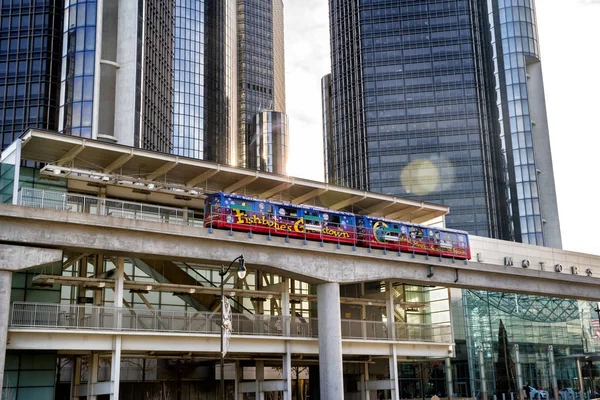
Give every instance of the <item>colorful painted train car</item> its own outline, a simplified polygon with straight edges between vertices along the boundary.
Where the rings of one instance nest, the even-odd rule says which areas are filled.
[[[205,216],[204,223],[206,227],[243,231],[329,242],[396,251],[466,259],[470,258],[469,240],[466,232],[442,228],[430,227],[409,223],[359,215],[317,207],[289,203],[224,193],[216,193],[208,196],[205,201]]]

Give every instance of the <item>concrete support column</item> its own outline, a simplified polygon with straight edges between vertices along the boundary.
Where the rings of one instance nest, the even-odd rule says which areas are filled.
[[[79,391],[79,386],[81,382],[81,370],[82,360],[80,356],[76,356],[74,360],[74,364],[72,373],[72,377],[70,395],[70,399],[75,400],[80,400]]]
[[[478,348],[479,362],[480,372],[480,376],[481,384],[480,388],[483,400],[488,400],[487,388],[487,384],[485,374],[485,368],[484,355],[483,346],[479,344]]]
[[[235,400],[242,399],[243,399],[243,394],[241,391],[241,387],[240,382],[242,379],[242,369],[239,361],[235,361],[234,368],[235,368],[234,385]]]
[[[448,399],[452,398],[453,394],[453,384],[452,369],[451,360],[448,356],[445,360],[446,377],[447,395]]]
[[[517,384],[519,396],[519,400],[524,400],[524,395],[525,395],[523,387],[524,387],[520,357],[519,346],[518,344],[514,344],[514,355],[515,365]]]
[[[370,393],[368,388],[369,378],[369,363],[367,362],[365,363],[364,364],[364,369],[363,373],[361,377],[361,400],[370,400]]]
[[[284,278],[282,284],[283,288],[281,302],[281,312],[283,319],[283,331],[284,337],[290,337],[290,326],[291,322],[290,313],[290,288],[289,279]],[[286,352],[283,357],[283,378],[285,385],[285,389],[283,395],[283,400],[291,400],[292,396],[291,355],[291,346],[289,340],[286,340]]]
[[[116,335],[113,341],[113,348],[111,362],[111,373],[112,391],[110,397],[111,400],[119,400],[119,395],[121,356],[121,343],[122,339],[120,335]]]
[[[396,339],[395,329],[394,296],[394,292],[392,284],[389,280],[386,284],[386,311],[388,330],[389,334],[388,336],[391,341]]]
[[[87,400],[97,400],[96,391],[96,385],[98,381],[99,354],[93,351],[89,358],[88,372],[87,383],[88,388],[87,395]]]
[[[391,400],[399,400],[398,374],[397,355],[396,345],[391,345],[391,351],[392,355],[390,358],[389,362],[391,390]]]
[[[283,400],[292,400],[292,377],[291,354],[291,345],[289,341],[286,341],[286,352],[283,357],[283,377],[285,388],[283,395]]]
[[[263,385],[264,379],[264,361],[256,361],[256,367],[255,365],[256,375],[256,386],[255,399],[258,400],[265,400],[264,397]]]
[[[117,330],[113,340],[113,348],[111,356],[111,381],[112,383],[111,400],[119,400],[120,378],[121,354],[122,340],[119,330],[118,332]],[[116,319],[115,324],[118,330],[121,326],[122,322],[123,292],[124,278],[124,257],[116,257],[115,273],[114,276],[115,281],[114,296],[114,307],[120,308],[115,314]]]
[[[367,318],[366,305],[363,304],[359,307],[361,307],[361,322],[362,320],[361,329],[361,334],[363,339],[367,339],[367,327],[366,320]],[[361,298],[364,298],[365,294],[364,282],[360,282],[360,292]]]
[[[330,400],[343,400],[344,396],[343,385],[343,372],[342,349],[340,297],[339,283],[325,283],[317,286],[318,312],[319,323],[318,328],[319,356],[320,398]]]
[[[117,257],[115,266],[116,270],[114,276],[115,281],[114,296],[114,304],[113,302],[114,307],[123,307],[123,295],[124,273],[124,257]]]
[[[7,336],[10,312],[10,301],[12,281],[12,272],[1,270],[0,273],[0,376],[4,377],[5,362],[6,354]],[[1,391],[0,396],[1,398]]]
[[[576,361],[577,374],[578,378],[579,386],[580,399],[583,399],[584,394],[583,375],[582,377],[581,363],[579,358],[577,358]]]
[[[554,346],[550,345],[548,347],[548,355],[550,371],[552,389],[553,391],[554,399],[559,399],[558,388],[557,380],[556,376],[556,372],[553,347]]]

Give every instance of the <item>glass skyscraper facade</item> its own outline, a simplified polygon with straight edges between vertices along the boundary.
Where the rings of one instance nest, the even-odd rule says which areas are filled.
[[[92,138],[92,129],[94,90],[94,81],[96,61],[96,42],[97,4],[95,0],[75,2],[65,2],[64,12],[63,37],[62,58],[59,119],[58,132],[86,138]]]
[[[255,114],[253,132],[253,138],[249,142],[247,148],[247,156],[248,168],[285,175],[287,171],[287,167],[289,148],[289,142],[288,121],[287,114],[273,111],[264,111]]]
[[[531,0],[512,2],[503,0],[477,1],[407,1],[355,0],[349,2],[330,0],[332,69],[329,100],[324,96],[324,115],[330,116],[323,129],[327,140],[325,147],[326,180],[331,183],[447,205],[452,210],[445,223],[448,227],[465,230],[473,234],[533,244],[561,247],[560,233],[546,116],[534,8]]]
[[[252,168],[261,167],[254,161],[250,161],[249,157],[254,157],[255,149],[251,148],[257,135],[255,118],[261,119],[262,111],[273,111],[285,113],[284,51],[283,34],[283,0],[258,0],[250,2],[237,0],[238,43],[238,79],[239,101],[237,106],[238,110],[238,166]]]
[[[200,159],[204,158],[203,137],[205,131],[204,120],[204,55],[205,38],[204,25],[205,19],[204,0],[187,1],[183,0],[176,0],[175,8],[174,55],[173,122],[173,153],[182,156]]]
[[[64,8],[61,1],[32,0],[19,2],[5,1],[0,2],[0,148],[4,149],[28,127],[54,130],[58,129],[58,104],[61,67]]]
[[[254,116],[261,110],[285,111],[285,86],[282,0],[239,1],[171,0],[167,1],[149,0],[99,3],[95,0],[61,1],[35,0],[1,1],[0,40],[0,144],[4,148],[29,127],[49,129],[65,134],[106,141],[225,164],[247,166],[247,143],[254,139]]]
[[[334,167],[329,176],[329,182],[356,188],[449,205],[452,211],[446,220],[448,226],[484,236],[507,237],[498,221],[505,216],[505,205],[502,201],[503,181],[502,170],[496,167],[499,150],[495,124],[490,124],[494,94],[487,83],[492,69],[487,57],[487,14],[479,1],[399,1],[359,0],[347,2],[332,0],[330,4],[332,55],[331,101],[332,107],[331,145],[327,158]]]

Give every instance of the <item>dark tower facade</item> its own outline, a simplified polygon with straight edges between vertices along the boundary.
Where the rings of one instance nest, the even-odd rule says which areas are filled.
[[[452,211],[446,220],[448,226],[483,236],[509,238],[509,233],[501,222],[508,217],[504,200],[504,178],[500,164],[500,142],[498,138],[493,87],[490,83],[493,76],[486,3],[479,1],[404,1],[330,0],[332,80],[330,133],[327,159],[330,164],[329,182],[359,189],[395,195],[448,205]]]
[[[41,5],[34,2],[5,2],[0,3],[0,149],[4,149],[28,127],[54,130],[58,129],[58,101],[60,88],[64,9],[62,1],[46,2]]]
[[[261,162],[254,159],[256,152],[255,144],[257,120],[262,120],[262,111],[273,111],[281,113],[286,112],[285,99],[284,40],[283,11],[283,0],[256,0],[250,1],[238,0],[237,31],[238,66],[237,70],[238,92],[238,163],[240,167],[260,168]]]

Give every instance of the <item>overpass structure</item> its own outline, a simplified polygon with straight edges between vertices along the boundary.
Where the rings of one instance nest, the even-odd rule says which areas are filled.
[[[455,351],[450,320],[415,320],[433,306],[424,298],[398,295],[406,286],[480,289],[600,301],[600,257],[470,236],[472,259],[465,261],[287,238],[204,228],[199,214],[205,192],[228,191],[424,223],[441,218],[449,211],[444,207],[345,189],[303,180],[260,173],[38,131],[30,131],[2,154],[2,167],[13,166],[10,204],[0,204],[0,343],[9,343],[0,352],[0,371],[4,370],[4,352],[46,349],[74,357],[70,397],[119,396],[121,358],[145,358],[216,359],[220,344],[220,322],[217,277],[218,267],[243,254],[252,275],[246,282],[227,276],[227,291],[236,315],[229,351],[232,369],[220,379],[227,379],[236,398],[252,392],[259,398],[274,390],[291,400],[292,365],[319,365],[319,376],[322,399],[344,398],[343,375],[357,375],[356,391],[364,399],[384,389],[399,399],[397,361],[424,358],[448,359]],[[15,301],[14,272],[35,270],[26,286],[39,291],[60,289],[54,302]],[[21,160],[41,162],[46,164],[28,186]],[[110,374],[99,380],[98,371],[101,358],[110,358]],[[165,294],[178,297],[185,308],[169,310]],[[274,364],[283,372],[277,379],[265,379],[265,371]],[[87,355],[90,372],[82,384],[81,359]],[[250,362],[254,369],[250,379],[243,370]],[[447,395],[452,394],[452,380],[448,373]],[[128,303],[136,301],[143,309]]]

